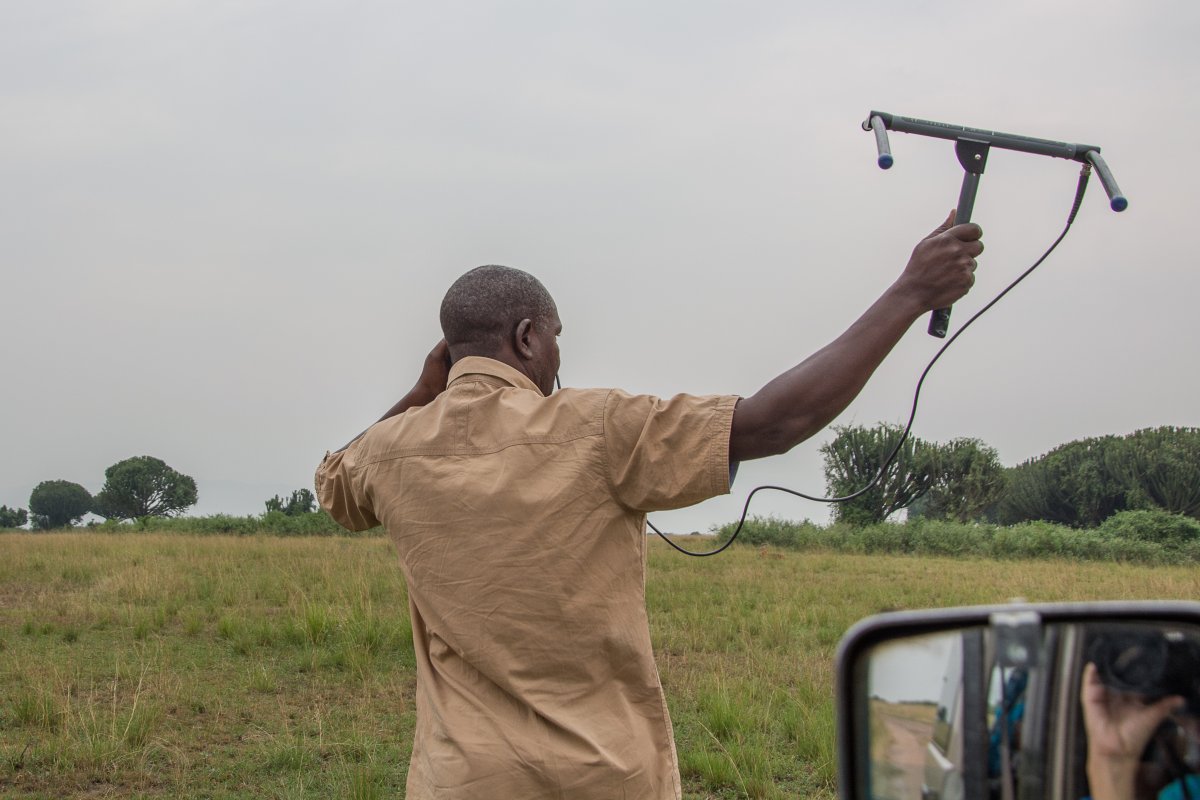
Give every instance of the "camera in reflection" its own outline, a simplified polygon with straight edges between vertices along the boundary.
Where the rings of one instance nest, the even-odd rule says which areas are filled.
[[[1162,631],[1142,626],[1103,629],[1094,633],[1087,649],[1087,659],[1096,665],[1101,680],[1109,689],[1141,695],[1150,701],[1171,695],[1183,696],[1187,702],[1186,714],[1200,715],[1200,643],[1172,630]]]

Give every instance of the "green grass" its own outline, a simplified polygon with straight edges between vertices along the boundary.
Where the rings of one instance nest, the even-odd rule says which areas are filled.
[[[374,798],[402,796],[414,721],[414,665],[405,591],[390,543],[383,538],[219,536],[136,531],[125,533],[0,534],[0,728],[0,796],[7,798],[91,797]],[[836,644],[850,623],[881,610],[1001,602],[1020,595],[1032,601],[1115,598],[1195,598],[1200,585],[1196,569],[1058,560],[1005,561],[735,547],[715,560],[686,559],[652,541],[647,594],[654,645],[675,728],[686,798],[833,798],[835,774],[832,659]]]

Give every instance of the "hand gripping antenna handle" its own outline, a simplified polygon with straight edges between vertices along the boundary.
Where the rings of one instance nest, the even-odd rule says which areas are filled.
[[[964,186],[960,194],[959,204],[955,212],[954,226],[970,222],[973,211],[974,196],[978,185],[978,175],[972,175],[968,173],[964,179]],[[932,310],[927,331],[929,335],[939,338],[945,338],[947,334],[951,312],[951,307]]]
[[[964,169],[963,180],[955,212],[954,225],[961,225],[971,221],[975,199],[981,177],[986,166],[990,145],[986,143],[967,139],[959,139],[955,145],[956,156]],[[932,310],[928,327],[928,334],[938,338],[945,338],[948,331],[951,307]]]

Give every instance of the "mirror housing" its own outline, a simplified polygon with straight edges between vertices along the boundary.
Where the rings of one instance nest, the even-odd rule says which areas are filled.
[[[1138,631],[1145,626],[1161,639],[1169,635],[1184,636],[1200,653],[1200,602],[1140,601],[984,606],[884,613],[860,621],[841,639],[836,656],[836,700],[839,796],[845,800],[967,800],[1049,798],[1081,800],[1081,753],[1086,744],[1078,695],[1086,645],[1109,629]],[[890,723],[908,727],[903,735],[924,739],[924,782],[913,792],[911,773],[902,791],[878,778],[879,789],[872,788],[872,744],[878,768],[883,744],[872,739],[872,707],[891,709]],[[1009,781],[1003,792],[988,782],[996,757],[995,731],[1008,706],[999,700],[1013,677],[1020,677],[1021,713],[1030,715],[1020,770],[1004,761]],[[881,698],[888,694],[897,665],[907,667],[925,687],[919,690],[891,690],[892,695],[909,691],[918,702],[889,702]],[[906,757],[909,773],[920,771],[911,742]],[[1200,674],[1196,674],[1196,694],[1200,697]],[[1176,625],[1186,632],[1167,631]]]

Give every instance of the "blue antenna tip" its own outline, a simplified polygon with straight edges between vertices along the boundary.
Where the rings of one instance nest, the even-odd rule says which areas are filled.
[[[879,167],[886,170],[893,166],[894,160],[891,154],[881,154],[878,158],[878,163]]]
[[[1113,211],[1118,212],[1124,211],[1128,206],[1128,201],[1123,195],[1118,195],[1111,197],[1110,206]]]

